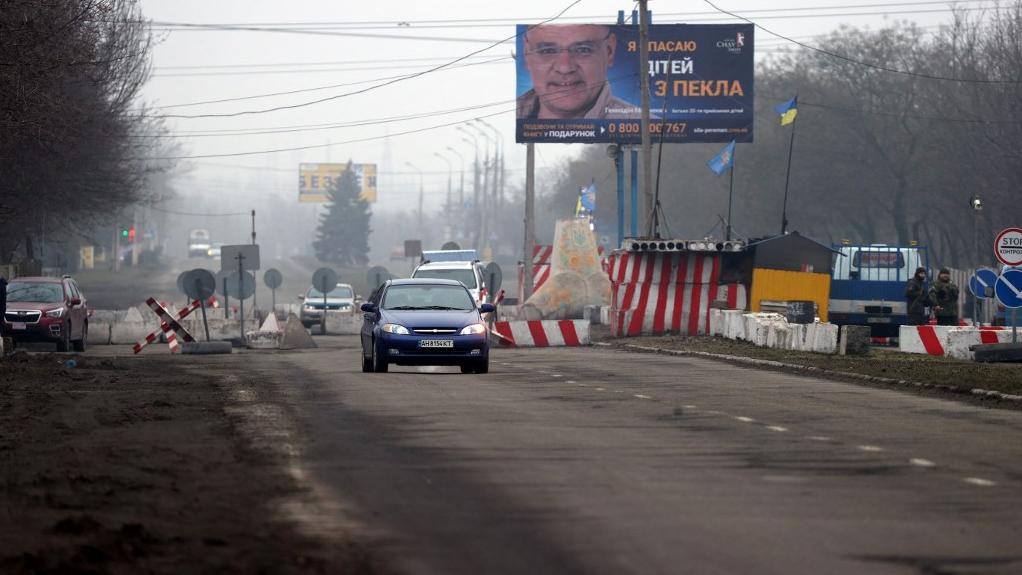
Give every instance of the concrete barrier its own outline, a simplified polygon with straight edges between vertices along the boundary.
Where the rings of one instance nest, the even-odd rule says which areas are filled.
[[[110,334],[110,343],[116,345],[127,345],[134,344],[143,340],[146,336],[154,331],[158,328],[158,323],[146,323],[141,313],[138,309],[133,307],[125,311],[122,316],[120,313],[116,313],[116,321],[111,325]]]
[[[109,345],[111,342],[111,324],[90,319],[88,326],[87,345]]]
[[[975,354],[970,348],[975,345],[984,344],[1010,343],[1012,339],[1011,330],[994,330],[990,329],[980,330],[973,328],[959,328],[950,330],[947,335],[946,356],[951,358],[963,360],[975,360]]]
[[[590,325],[588,321],[582,320],[534,320],[526,321],[494,322],[494,330],[500,337],[504,344],[517,347],[550,347],[573,346],[586,346],[591,344]]]
[[[802,324],[789,324],[783,315],[771,313],[746,313],[740,310],[729,310],[711,309],[709,313],[711,334],[734,340],[745,340],[758,346],[797,351],[806,351],[827,354],[837,353],[839,348],[839,326],[826,323]]]
[[[926,354],[936,356],[950,356],[949,349],[949,337],[951,332],[960,330],[964,331],[987,332],[1001,331],[1000,327],[963,328],[956,326],[945,326],[923,325],[921,326],[901,326],[899,334],[899,351],[906,353]],[[973,343],[986,343],[978,340]],[[990,343],[995,343],[991,336]],[[955,353],[961,355],[960,350]],[[977,334],[976,338],[983,337]]]

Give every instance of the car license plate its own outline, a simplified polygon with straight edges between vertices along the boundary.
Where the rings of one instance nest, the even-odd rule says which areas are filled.
[[[419,341],[419,347],[424,348],[453,348],[453,340],[439,340],[425,339]]]
[[[871,318],[867,318],[867,323],[891,323],[891,318],[885,317],[875,317]]]
[[[14,322],[10,325],[12,325],[12,330],[26,330],[27,328],[26,324],[24,323],[18,322]]]

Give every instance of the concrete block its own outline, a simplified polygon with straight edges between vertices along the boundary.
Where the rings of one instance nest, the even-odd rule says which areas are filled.
[[[970,349],[977,345],[1002,343],[1010,343],[1012,338],[1010,329],[1002,329],[998,330],[988,329],[981,330],[972,328],[951,329],[948,333],[948,340],[945,350],[947,357],[962,360],[975,360],[975,353]]]
[[[901,326],[899,333],[899,351],[906,353],[928,354],[938,356],[945,356],[950,331],[954,329],[960,329],[955,326],[945,326],[923,325],[921,326]]]
[[[318,348],[311,335],[301,322],[298,316],[294,314],[290,314],[284,326],[283,335],[280,345],[280,349],[286,350]]]
[[[600,322],[602,325],[606,325],[610,324],[611,320],[611,306],[600,306]]]
[[[92,310],[89,318],[90,320],[90,325],[92,322],[112,324],[116,321],[118,312],[115,310]],[[122,313],[126,316],[126,311]]]
[[[839,355],[868,355],[870,350],[871,336],[871,329],[867,326],[860,326],[846,325],[840,327]]]
[[[120,321],[110,325],[110,343],[114,345],[127,345],[136,343],[144,339],[150,333],[156,329],[156,326],[148,326],[144,323],[140,321]]]
[[[813,331],[812,348],[808,350],[816,353],[831,354],[835,354],[838,350],[839,326],[827,323],[807,324],[813,326]]]
[[[709,311],[710,325],[709,336],[721,336],[724,332],[722,309],[712,308]]]
[[[109,345],[111,342],[111,324],[108,323],[95,321],[94,318],[89,320],[88,328],[87,345]]]
[[[587,321],[591,324],[600,324],[600,312],[601,306],[597,305],[587,305],[583,307],[583,320]]]
[[[279,349],[283,334],[279,331],[261,331],[252,331],[246,333],[246,346],[250,349]]]
[[[1006,362],[1017,363],[1022,362],[1022,344],[1014,343],[1000,343],[996,344],[984,344],[973,346],[974,355],[977,362]]]
[[[722,310],[723,317],[724,329],[723,337],[734,340],[741,340],[745,339],[745,321],[744,316],[745,312],[742,310]]]
[[[327,315],[326,322],[326,333],[332,335],[352,335],[359,334],[363,323],[363,319],[361,315]],[[321,325],[313,327],[316,333],[321,333],[322,328]]]

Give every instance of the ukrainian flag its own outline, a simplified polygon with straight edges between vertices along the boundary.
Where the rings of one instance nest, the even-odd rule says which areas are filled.
[[[794,122],[797,115],[797,96],[790,100],[774,107],[775,111],[780,117],[780,125],[785,126]]]

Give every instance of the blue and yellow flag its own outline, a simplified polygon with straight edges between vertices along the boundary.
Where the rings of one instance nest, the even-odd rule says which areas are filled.
[[[581,206],[590,211],[595,211],[595,206],[597,187],[596,189],[595,181],[582,190],[580,198]]]
[[[786,102],[778,105],[773,108],[780,117],[780,125],[785,126],[794,122],[797,115],[797,96]]]
[[[733,168],[734,162],[734,151],[736,143],[734,140],[723,148],[715,157],[708,161],[708,167],[718,175],[721,175],[729,169]]]

